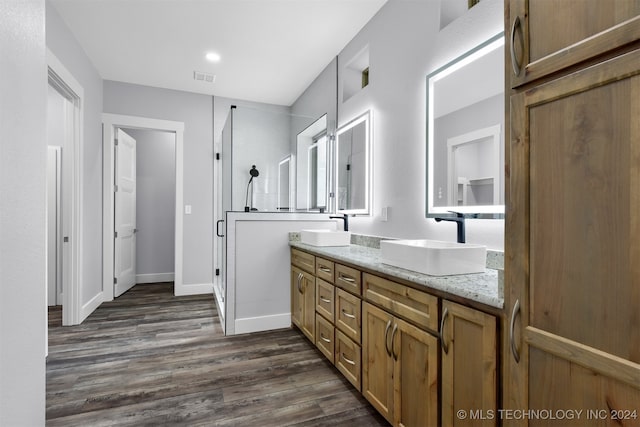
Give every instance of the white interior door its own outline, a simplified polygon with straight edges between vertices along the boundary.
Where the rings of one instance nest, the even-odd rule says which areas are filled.
[[[117,133],[117,143],[115,147],[115,181],[116,185],[115,198],[114,275],[114,298],[119,296],[135,285],[136,279],[136,155],[136,140],[118,128]]]
[[[47,176],[47,268],[48,306],[62,305],[62,264],[61,266],[62,256],[61,237],[62,227],[60,211],[61,207],[61,147],[48,146]]]

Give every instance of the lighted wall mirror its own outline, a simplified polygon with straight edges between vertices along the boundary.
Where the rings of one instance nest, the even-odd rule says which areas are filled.
[[[329,145],[327,131],[327,115],[325,114],[299,133],[296,138],[296,210],[328,212],[328,182],[329,176],[328,171]]]
[[[440,216],[451,211],[466,213],[481,218],[504,218],[504,33],[500,33],[427,76],[427,198],[426,217]]]
[[[282,211],[290,211],[290,206],[291,192],[290,188],[291,176],[291,156],[288,156],[279,162],[278,171],[278,201],[277,210]]]
[[[336,209],[341,213],[366,215],[370,214],[371,196],[371,173],[371,133],[370,129],[371,123],[371,112],[366,112],[337,130],[335,155]]]

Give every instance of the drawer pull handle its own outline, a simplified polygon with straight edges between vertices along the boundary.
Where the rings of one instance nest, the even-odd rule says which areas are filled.
[[[322,296],[320,296],[320,300],[325,303],[331,303],[331,300],[329,299],[327,299]]]
[[[445,341],[444,336],[444,329],[445,323],[448,313],[448,309],[446,308],[445,307],[442,317],[440,325],[440,334],[441,347],[444,353],[448,355],[448,346]]]
[[[346,276],[340,275],[340,279],[345,281],[349,283],[355,283],[356,280],[350,277]]]
[[[348,359],[344,353],[341,353],[341,356],[344,361],[351,365],[355,365],[356,364],[355,361]]]
[[[347,317],[347,318],[356,319],[356,316],[347,312],[343,309],[341,311],[343,315]]]
[[[331,273],[331,269],[330,268],[319,266],[321,267],[318,267],[319,270],[325,273]]]
[[[327,338],[326,339],[322,333],[321,333],[320,337],[324,342],[329,343],[331,342],[331,340]]]
[[[397,333],[398,327],[397,323],[395,323],[393,328],[391,336],[391,352],[394,360],[398,361],[398,355],[395,351],[395,345],[394,347],[395,339],[395,334]]]
[[[387,323],[385,330],[385,349],[389,357],[390,355],[391,357],[391,351],[389,350],[388,341],[388,333],[392,322],[390,319]]]
[[[520,310],[519,298],[515,303],[513,309],[511,317],[509,335],[510,347],[511,351],[516,363],[519,363],[520,356],[516,347],[514,339],[515,319],[518,314]]]
[[[521,69],[520,65],[516,57],[515,50],[515,38],[516,30],[520,25],[520,19],[517,15],[513,22],[511,30],[511,47],[510,51],[512,67],[515,76],[519,76]]]

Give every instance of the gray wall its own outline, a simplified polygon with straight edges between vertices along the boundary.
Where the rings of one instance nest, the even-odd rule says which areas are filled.
[[[149,118],[184,122],[184,181],[183,185],[184,205],[192,205],[192,215],[184,215],[183,244],[183,284],[211,284],[213,279],[212,265],[213,253],[213,164],[212,97],[205,95],[104,80],[104,112],[108,113],[139,116]]]
[[[45,393],[46,299],[45,276],[46,252],[45,241],[46,201],[46,108],[47,90],[45,52],[45,0],[0,1],[0,50],[2,57],[0,64],[0,125],[2,136],[0,143],[0,398],[0,426],[33,426],[45,424]]]
[[[81,165],[82,197],[81,215],[82,219],[82,240],[80,249],[82,264],[82,276],[80,280],[80,297],[82,306],[102,291],[102,115],[102,79],[78,43],[53,6],[47,1],[46,6],[46,45],[84,89],[84,98],[82,102],[84,111],[83,122],[84,127]]]
[[[136,140],[136,196],[136,227],[138,231],[136,238],[136,275],[149,274],[174,273],[175,223],[175,133],[149,130],[123,129]]]
[[[425,219],[426,135],[426,75],[503,29],[503,0],[484,0],[439,32],[440,1],[406,1],[390,0],[383,7],[339,55],[338,62],[343,66],[368,45],[370,57],[369,85],[343,103],[340,91],[338,125],[345,124],[368,109],[372,110],[373,136],[373,209],[371,217],[356,217],[351,222],[353,232],[405,238],[429,238],[443,240],[455,239],[455,224],[437,223],[432,219]],[[467,227],[467,242],[486,244],[490,248],[503,249],[504,220],[469,220]],[[382,207],[390,207],[388,222],[381,221],[380,215]],[[342,87],[341,79],[337,87]]]

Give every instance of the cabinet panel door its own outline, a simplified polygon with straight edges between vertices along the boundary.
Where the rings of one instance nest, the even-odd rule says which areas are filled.
[[[439,345],[436,337],[400,319],[396,319],[390,339],[390,345],[394,362],[394,425],[401,426],[434,426],[438,424],[438,355]]]
[[[303,278],[301,282],[301,287],[303,291],[302,306],[303,304],[302,313],[302,322],[301,329],[310,340],[315,343],[315,292],[315,277],[309,273],[303,272]]]
[[[640,319],[640,162],[640,49],[513,96],[511,100],[511,161],[512,181],[505,242],[505,252],[518,255],[506,258],[505,272],[510,293],[513,350],[507,356],[509,377],[505,394],[507,408],[548,409],[536,406],[546,401],[548,390],[566,390],[568,376],[559,374],[559,358],[574,366],[579,365],[601,378],[600,383],[607,389],[589,409],[623,409],[619,402],[626,401],[616,383],[624,383],[636,389],[640,389]]]
[[[302,272],[299,268],[292,266],[291,271],[291,313],[292,323],[300,328],[302,327],[303,311],[303,305],[304,294],[301,282],[303,277]]]
[[[393,316],[386,312],[368,303],[363,302],[362,307],[363,324],[362,349],[362,392],[365,397],[389,422],[393,422],[393,368],[394,362],[389,347],[389,343]]]
[[[473,419],[476,417],[461,418],[456,415],[458,411],[476,411],[488,418],[487,414],[496,414],[497,406],[497,385],[496,362],[497,358],[496,335],[496,320],[494,316],[447,301],[443,301],[442,360],[442,424],[450,426],[495,426],[498,419]]]
[[[512,65],[511,82],[514,87],[626,45],[640,38],[640,0],[617,0],[613,1],[591,0],[511,0],[509,15],[510,22],[505,23],[505,27],[509,32],[507,42],[512,42],[510,48],[513,52],[512,60],[518,65]],[[520,66],[520,72],[517,76],[514,70]]]

